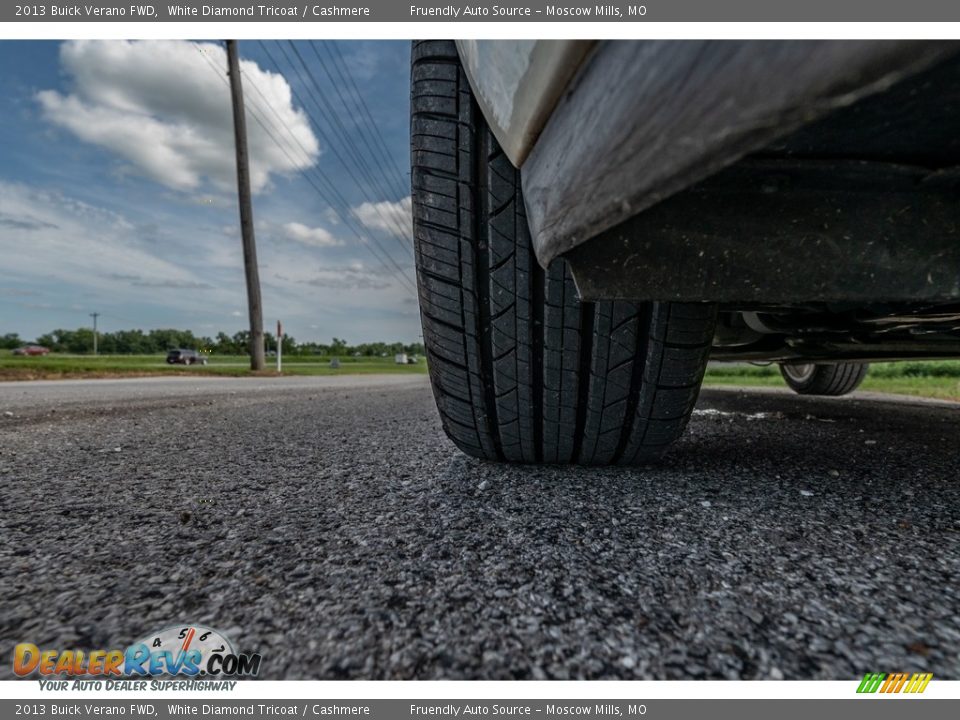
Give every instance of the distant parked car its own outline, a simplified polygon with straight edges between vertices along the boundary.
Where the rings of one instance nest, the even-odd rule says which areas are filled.
[[[182,364],[186,365],[199,364],[207,365],[207,358],[196,351],[187,349],[175,349],[169,351],[166,358],[167,364]]]
[[[49,348],[38,345],[27,345],[14,349],[12,352],[13,355],[26,356],[41,356],[46,355],[50,352]]]

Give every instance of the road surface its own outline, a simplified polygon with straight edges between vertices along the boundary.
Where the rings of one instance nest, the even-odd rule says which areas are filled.
[[[787,678],[854,679],[869,671],[932,671],[937,678],[960,679],[960,406],[876,397],[819,400],[772,391],[705,390],[687,435],[659,465],[642,469],[581,469],[487,465],[462,456],[444,437],[424,376],[357,377],[264,379],[176,378],[0,383],[0,657],[10,658],[17,641],[59,648],[117,648],[173,623],[195,622],[221,629],[245,651],[260,652],[267,678]],[[6,660],[0,678],[12,675]]]

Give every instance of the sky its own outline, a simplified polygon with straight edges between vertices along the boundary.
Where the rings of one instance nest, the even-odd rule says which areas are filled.
[[[247,329],[247,307],[237,200],[233,129],[224,45],[210,41],[0,41],[0,190],[0,335],[14,331],[27,341],[56,328],[90,327],[95,311],[101,331],[179,327],[204,336]],[[246,102],[256,238],[266,330],[283,320],[285,332],[301,341],[416,341],[420,334],[409,227],[409,43],[395,41],[288,43],[240,41],[241,68]]]

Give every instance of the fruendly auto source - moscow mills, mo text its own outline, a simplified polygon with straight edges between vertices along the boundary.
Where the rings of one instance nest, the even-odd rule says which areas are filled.
[[[430,18],[439,17],[456,19],[462,17],[466,18],[485,17],[541,18],[586,17],[620,18],[625,16],[642,17],[648,13],[645,5],[586,5],[562,6],[549,4],[541,8],[526,6],[511,6],[495,5],[491,6],[469,5],[462,7],[453,5],[439,6],[410,6],[410,18]]]

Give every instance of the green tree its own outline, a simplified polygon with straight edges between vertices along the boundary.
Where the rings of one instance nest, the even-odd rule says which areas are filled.
[[[59,347],[58,338],[54,332],[48,333],[38,336],[37,343],[46,347],[54,351],[58,351],[62,348]]]
[[[122,330],[112,333],[115,340],[116,346],[115,352],[126,354],[146,354],[160,352],[145,334],[139,329]]]
[[[214,351],[219,354],[240,354],[233,339],[224,332],[220,331],[217,335],[214,345]]]
[[[234,334],[232,337],[233,342],[236,348],[236,354],[250,354],[250,332],[245,329]]]
[[[92,353],[94,336],[92,328],[80,328],[74,331],[63,331],[65,334],[62,340],[61,344],[66,352],[77,354]]]

